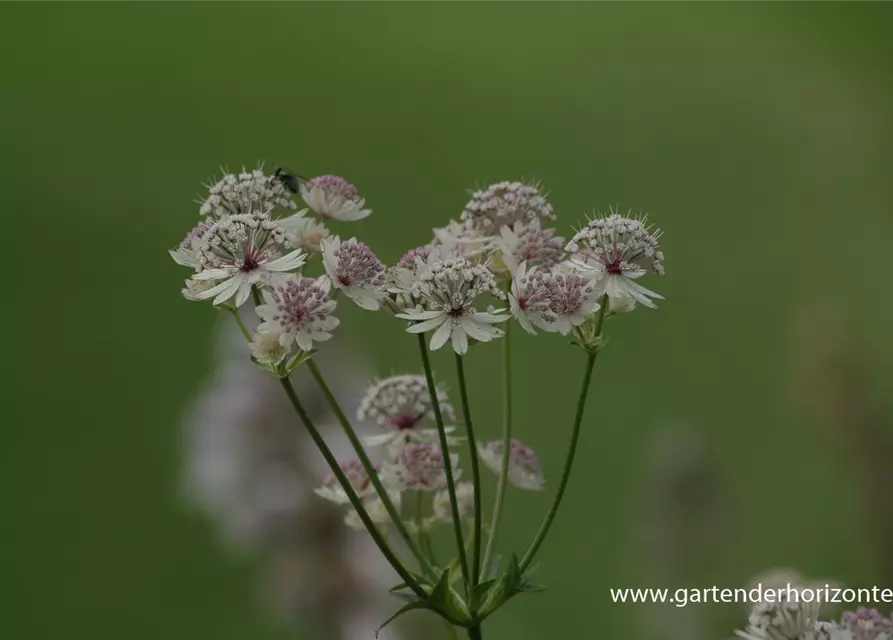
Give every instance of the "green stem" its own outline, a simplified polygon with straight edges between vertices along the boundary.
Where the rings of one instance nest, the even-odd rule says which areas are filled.
[[[248,342],[251,343],[253,340],[251,332],[249,331],[239,315],[237,308],[230,308],[229,310],[234,317],[242,333]]]
[[[370,517],[363,504],[337,460],[318,430],[303,407],[289,379],[281,377],[280,381],[295,410],[338,481],[346,493],[350,502],[356,511],[373,540],[386,558],[405,583],[421,598],[426,598],[427,594],[391,549],[380,531]]]
[[[482,535],[482,505],[481,486],[477,446],[471,418],[468,398],[463,356],[457,353],[455,357],[463,412],[463,416],[466,427],[470,452],[472,476],[474,491],[474,519],[473,542],[472,578],[473,585],[480,583]]]
[[[483,569],[487,571],[494,550],[504,506],[504,498],[506,491],[510,458],[512,431],[512,414],[511,353],[510,341],[511,333],[511,323],[507,323],[502,346],[503,352],[503,414],[502,437],[503,451],[490,530],[483,561]]]
[[[405,542],[410,551],[419,563],[421,570],[429,575],[433,579],[437,578],[435,571],[425,555],[418,546],[408,531],[400,514],[382,483],[379,476],[364,447],[351,424],[321,373],[314,360],[310,358],[307,362],[308,369],[326,398],[328,405],[335,414],[355,451],[379,498],[393,522],[396,529]]]
[[[480,625],[468,628],[468,636],[469,640],[482,640],[483,637]]]
[[[444,463],[448,494],[450,499],[452,519],[463,577],[468,588],[469,582],[469,569],[463,536],[456,495],[454,478],[444,423],[433,377],[428,350],[423,333],[419,333],[418,338],[422,360],[437,427]]]
[[[530,547],[521,561],[520,568],[522,572],[528,568],[544,540],[553,522],[559,508],[568,483],[579,439],[581,425],[595,361],[599,351],[597,347],[589,352],[582,386],[579,398],[572,432],[570,445],[559,485],[553,502]],[[603,296],[596,321],[595,333],[597,339],[600,335],[608,304],[607,296]]]

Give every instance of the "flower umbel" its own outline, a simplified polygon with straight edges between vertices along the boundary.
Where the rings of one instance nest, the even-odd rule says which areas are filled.
[[[300,189],[302,197],[311,210],[321,217],[343,221],[356,221],[369,216],[373,211],[364,208],[365,200],[359,197],[356,187],[341,176],[329,175],[323,175],[301,183]]]
[[[534,268],[528,271],[526,263],[521,263],[512,282],[510,297],[510,308],[512,314],[526,331],[535,335],[534,326],[546,331],[557,332],[566,335],[574,328],[584,323],[587,317],[599,310],[598,299],[602,292],[599,284],[593,280],[577,274],[564,272],[559,267],[547,272]]]
[[[510,445],[508,475],[509,482],[518,488],[537,491],[543,488],[545,480],[540,465],[538,457],[532,449],[523,444],[520,440],[513,438]],[[487,443],[482,443],[478,445],[479,456],[486,466],[499,475],[501,469],[504,447],[501,439]]]
[[[293,343],[306,352],[312,351],[313,343],[331,339],[331,333],[339,324],[339,320],[331,315],[337,303],[329,298],[329,283],[327,278],[321,277],[316,279],[291,275],[262,293],[264,304],[257,305],[257,313],[263,321],[258,327],[258,333],[268,333],[278,335],[283,346],[290,347]]]
[[[437,260],[424,271],[413,285],[412,297],[421,301],[421,306],[397,315],[397,317],[417,322],[406,330],[411,333],[422,333],[434,329],[429,348],[435,350],[441,348],[449,339],[456,354],[463,354],[467,352],[469,336],[484,343],[502,335],[502,331],[492,325],[508,319],[499,311],[480,312],[474,306],[477,296],[488,293],[500,300],[505,299],[505,295],[498,287],[492,274],[485,265],[475,265],[465,258],[448,258],[444,260]]]
[[[359,460],[353,459],[341,463],[341,469],[360,498],[368,497],[376,493],[368,475]],[[336,504],[348,504],[349,500],[346,492],[341,486],[333,473],[329,473],[322,485],[314,490],[317,495]]]
[[[646,224],[646,218],[636,219],[613,213],[605,217],[593,219],[571,239],[566,248],[571,254],[570,262],[573,267],[591,274],[603,282],[606,293],[612,298],[630,298],[649,307],[655,307],[652,298],[663,299],[660,295],[643,287],[634,281],[650,271],[663,276],[663,253],[658,249],[661,231]]]
[[[235,297],[235,306],[239,307],[248,299],[252,287],[271,274],[296,270],[304,264],[304,255],[299,249],[286,253],[282,228],[265,213],[250,213],[225,217],[215,222],[205,229],[196,245],[198,253],[199,271],[192,277],[196,280],[212,280],[218,282],[214,286],[195,295],[196,299],[214,298],[215,305]]]
[[[473,192],[472,198],[466,205],[460,217],[462,221],[470,223],[473,228],[487,235],[498,234],[503,226],[513,227],[516,223],[537,220],[554,220],[555,216],[552,206],[540,192],[537,186],[515,182],[503,181],[491,185],[486,189]]]
[[[555,236],[556,230],[551,228],[543,229],[538,218],[527,223],[519,222],[512,227],[506,226],[502,227],[500,236],[496,242],[502,261],[510,273],[514,274],[522,262],[526,262],[529,267],[535,267],[548,270],[559,263],[562,259],[564,238]]]
[[[362,308],[373,311],[380,309],[379,300],[385,296],[385,266],[364,242],[357,241],[356,237],[343,242],[336,235],[334,238],[323,240],[321,246],[324,267],[334,286],[342,291]]]
[[[200,214],[216,219],[231,215],[245,214],[254,211],[269,211],[277,208],[296,209],[297,205],[291,199],[292,193],[277,177],[266,175],[261,168],[250,171],[243,170],[240,174],[226,174],[217,183],[208,186],[209,196],[201,203]]]
[[[424,424],[434,422],[434,412],[426,379],[423,375],[404,374],[381,379],[370,385],[360,402],[357,412],[358,420],[372,421],[387,429],[388,433],[367,437],[366,442],[371,446],[404,441],[417,441],[434,442],[437,438],[437,430],[420,428]],[[455,420],[455,414],[444,389],[438,388],[436,392],[441,412],[445,420]]]
[[[383,483],[389,488],[396,491],[402,491],[412,489],[426,491],[438,490],[446,486],[445,462],[440,448],[432,443],[423,443],[409,442],[399,451],[394,460],[384,462],[382,466],[381,477]],[[458,456],[450,453],[450,458],[454,478],[458,478],[460,474],[458,467]]]

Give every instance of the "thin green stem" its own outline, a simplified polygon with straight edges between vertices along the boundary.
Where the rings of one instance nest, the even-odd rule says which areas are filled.
[[[505,327],[505,333],[502,346],[503,352],[502,366],[503,382],[503,413],[502,436],[503,451],[499,476],[497,483],[496,495],[490,529],[483,561],[483,569],[487,572],[494,549],[504,506],[504,498],[506,491],[510,458],[512,431],[512,393],[511,370],[511,323],[507,323]]]
[[[334,455],[306,412],[297,396],[290,380],[286,377],[279,380],[295,410],[338,481],[346,493],[348,498],[373,540],[401,578],[420,598],[428,597],[426,593],[392,550],[376,525],[371,519],[362,502]]]
[[[457,353],[455,357],[464,420],[467,434],[470,453],[473,486],[474,490],[474,514],[472,574],[473,585],[480,583],[482,535],[482,500],[480,475],[476,441],[471,419],[464,368],[464,361],[463,356]]]
[[[587,399],[594,366],[598,352],[597,348],[589,352],[582,386],[577,406],[568,454],[565,463],[560,482],[552,504],[528,550],[521,561],[520,568],[522,572],[529,567],[546,536],[558,511],[569,480],[579,439],[581,425]],[[608,305],[607,296],[603,296],[596,321],[595,332],[596,338],[600,337],[602,326]]]
[[[393,522],[396,529],[405,542],[410,551],[419,563],[421,570],[427,574],[433,579],[437,577],[433,567],[408,531],[404,522],[392,499],[383,485],[375,468],[350,422],[325,380],[314,360],[310,359],[307,364],[309,370],[326,399],[329,406],[336,416],[355,451],[379,498]]]
[[[229,310],[232,314],[235,319],[238,326],[244,336],[249,343],[253,341],[251,332],[247,328],[240,316],[236,308],[230,308]]]
[[[468,628],[468,636],[469,640],[482,640],[483,637],[480,625]]]
[[[435,415],[435,420],[438,432],[444,463],[448,494],[450,499],[452,519],[463,577],[468,588],[470,576],[468,561],[464,542],[456,495],[454,478],[444,423],[435,385],[427,346],[424,334],[419,332],[418,337],[420,350],[430,396]]]

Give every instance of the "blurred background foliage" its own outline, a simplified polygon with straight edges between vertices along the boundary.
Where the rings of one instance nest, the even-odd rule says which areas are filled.
[[[355,182],[376,214],[353,227],[387,262],[430,237],[430,228],[458,215],[470,188],[503,179],[536,178],[549,188],[563,234],[595,208],[646,210],[665,229],[666,277],[646,283],[668,298],[658,311],[641,310],[610,324],[611,346],[599,363],[575,481],[542,559],[540,580],[557,588],[512,604],[489,624],[488,638],[538,639],[550,634],[638,635],[636,607],[610,604],[608,587],[643,585],[638,531],[654,435],[669,421],[686,423],[712,459],[708,487],[721,507],[721,529],[675,570],[673,586],[739,586],[761,570],[780,564],[863,587],[881,581],[871,510],[859,502],[861,464],[801,409],[816,393],[798,383],[803,332],[823,345],[829,316],[852,338],[847,351],[865,374],[860,389],[890,416],[890,240],[893,235],[893,44],[889,37],[893,7],[880,4],[335,4],[6,5],[0,8],[1,201],[7,282],[3,317],[4,423],[0,432],[0,567],[0,636],[14,638],[275,640],[293,635],[273,618],[256,585],[255,559],[227,557],[211,524],[183,505],[179,495],[180,413],[208,369],[212,309],[180,299],[182,272],[166,255],[196,220],[198,186],[222,165],[283,164],[302,174],[340,173]],[[516,346],[518,429],[556,476],[563,455],[584,358],[559,339],[522,337]],[[402,328],[386,317],[350,310],[342,334],[373,361],[381,373],[417,368],[416,354]],[[483,346],[472,354],[472,404],[484,433],[498,434],[498,347]],[[510,495],[505,543],[521,550],[534,531],[549,497]],[[734,609],[717,627],[724,637],[740,613]],[[450,362],[441,354],[437,364],[449,380]]]

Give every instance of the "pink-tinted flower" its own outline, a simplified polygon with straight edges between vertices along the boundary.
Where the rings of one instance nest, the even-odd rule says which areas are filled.
[[[509,454],[508,479],[510,483],[517,487],[528,490],[542,490],[545,480],[536,453],[517,439],[512,439]],[[482,443],[478,445],[478,451],[481,459],[496,475],[501,473],[504,446],[501,440],[488,443]]]

